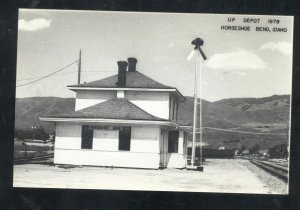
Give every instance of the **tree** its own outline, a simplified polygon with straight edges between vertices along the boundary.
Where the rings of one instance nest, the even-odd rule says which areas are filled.
[[[251,154],[255,154],[258,153],[258,152],[260,148],[260,147],[258,144],[254,144],[249,150],[250,155]]]
[[[247,148],[243,145],[238,148],[238,153],[241,154],[242,154],[242,152]]]
[[[14,137],[22,140],[27,139],[31,139],[32,137],[32,132],[33,131],[29,130],[15,129],[14,133]]]
[[[36,139],[40,139],[45,141],[46,140],[49,138],[49,135],[44,128],[45,127],[40,126],[33,132],[37,132],[35,134]]]

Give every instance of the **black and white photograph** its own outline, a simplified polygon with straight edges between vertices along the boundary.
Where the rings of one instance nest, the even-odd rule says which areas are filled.
[[[196,192],[263,194],[289,194],[289,171],[290,147],[293,44],[293,16],[287,16],[145,12],[90,11],[37,9],[19,9],[18,25],[14,149],[13,188],[47,188],[113,190]]]

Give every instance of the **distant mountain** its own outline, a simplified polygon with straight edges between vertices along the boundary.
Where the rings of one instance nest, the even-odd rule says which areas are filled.
[[[271,132],[277,134],[288,133],[289,125],[288,127],[290,108],[290,95],[274,95],[270,97],[258,98],[237,98],[225,99],[213,102],[202,100],[203,116],[203,126],[217,128],[251,132]],[[20,98],[16,99],[15,125],[16,129],[20,129],[29,130],[34,124],[37,126],[42,125],[48,132],[54,130],[54,124],[39,121],[38,117],[42,115],[65,113],[75,109],[75,98],[43,97],[32,97],[30,98]],[[236,148],[243,145],[247,148],[256,143],[257,143],[263,148],[269,148],[270,146],[282,143],[287,143],[288,140],[286,136],[267,136],[248,134],[231,133],[211,130],[207,129],[203,136],[209,147],[215,148],[221,146],[228,148]],[[185,103],[179,104],[179,121],[186,122],[192,124],[193,120],[193,111],[194,99],[191,97],[186,97]]]
[[[42,122],[39,120],[39,116],[44,115],[53,114],[57,114],[67,112],[71,110],[75,110],[75,98],[69,98],[47,97],[30,97],[26,98],[16,98],[15,117],[15,129],[22,129],[26,130],[31,129],[32,125],[38,126],[42,125],[46,130],[54,130],[54,124],[50,123]]]
[[[250,132],[261,133],[288,134],[289,128],[290,102],[290,95],[273,95],[273,96],[261,98],[237,98],[225,99],[214,102],[209,102],[202,99],[203,121],[203,127],[208,127]],[[249,148],[255,144],[259,144],[262,149],[267,149],[277,144],[288,143],[288,137],[283,135],[263,135],[247,134],[213,130],[211,129],[204,129],[203,138],[207,145],[207,147],[216,148],[223,146],[226,148],[237,148],[243,146]],[[194,100],[192,97],[186,97],[186,102],[179,105],[179,119],[182,121],[191,123],[192,125]]]
[[[226,128],[235,127],[238,125],[250,123],[288,123],[289,117],[290,95],[274,95],[270,97],[258,98],[239,98],[225,99],[214,102],[209,102],[202,99],[203,121],[203,126],[214,126],[222,128]],[[191,97],[186,97],[186,102],[179,105],[179,119],[183,121],[192,123],[193,115],[193,111],[194,99]]]

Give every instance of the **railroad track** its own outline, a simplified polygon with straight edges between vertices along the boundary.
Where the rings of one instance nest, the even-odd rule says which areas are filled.
[[[33,157],[27,157],[14,159],[14,164],[23,164],[32,163],[36,163],[47,160],[54,157],[54,154],[50,154],[50,155],[37,156]]]
[[[281,165],[279,165],[275,163],[266,161],[254,160],[250,160],[251,163],[263,169],[272,175],[277,177],[286,182],[288,181],[288,168]]]
[[[283,167],[288,167],[288,163],[286,162],[282,162],[270,161],[270,160],[268,161],[277,165],[279,165]]]

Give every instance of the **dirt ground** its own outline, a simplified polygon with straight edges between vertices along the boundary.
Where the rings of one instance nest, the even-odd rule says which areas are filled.
[[[204,172],[186,170],[172,169],[156,170],[134,169],[91,167],[85,167],[63,168],[56,166],[40,165],[36,164],[18,165],[14,165],[14,187],[52,188],[110,189],[127,190],[169,191],[204,192],[217,192],[240,193],[277,193],[270,190],[260,179],[243,164],[247,160],[231,159],[210,159],[205,162],[204,168]]]

